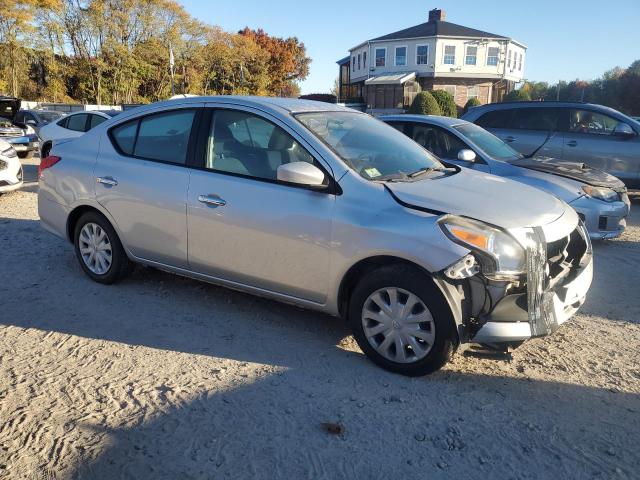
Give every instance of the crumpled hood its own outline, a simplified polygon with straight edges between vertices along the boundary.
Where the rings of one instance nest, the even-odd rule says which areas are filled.
[[[485,173],[462,169],[458,174],[410,182],[389,182],[385,184],[394,196],[401,202],[410,206],[474,218],[506,229],[522,227],[541,226],[548,224],[562,216],[567,208],[566,204],[552,195],[515,181]]]
[[[598,169],[593,168],[583,163],[564,161],[548,157],[535,157],[533,158],[526,158],[511,162],[514,165],[530,169],[549,173],[582,182],[588,185],[611,188],[617,191],[621,190],[625,188],[624,183],[616,177]]]

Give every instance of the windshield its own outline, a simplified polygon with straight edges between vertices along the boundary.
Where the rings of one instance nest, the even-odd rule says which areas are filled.
[[[60,118],[64,115],[64,114],[60,112],[50,111],[39,111],[41,112],[36,112],[38,117],[42,122],[42,123],[47,124]]]
[[[464,124],[453,127],[465,137],[476,145],[490,156],[495,159],[509,162],[521,159],[522,155],[500,139],[482,128],[474,124]]]
[[[435,170],[444,168],[437,158],[392,127],[366,114],[350,112],[327,111],[297,114],[296,118],[314,134],[330,147],[354,170],[364,178],[370,180],[400,180],[420,172]]]

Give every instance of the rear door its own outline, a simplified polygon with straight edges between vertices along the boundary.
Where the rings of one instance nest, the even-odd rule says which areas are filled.
[[[285,162],[310,162],[324,170],[327,181],[331,179],[329,170],[299,135],[277,119],[259,111],[242,107],[228,108],[209,109],[210,125],[201,135],[189,187],[187,207],[189,231],[189,264],[193,271],[234,282],[320,303],[327,301],[332,220],[336,196],[330,188],[322,191],[283,183],[277,181],[277,168]]]
[[[177,106],[172,110],[153,113],[120,124],[109,130],[109,138],[103,138],[95,171],[97,201],[111,214],[121,233],[123,242],[137,258],[181,268],[187,268],[187,243],[186,208],[189,171],[187,164],[194,128],[201,111],[200,105]]]
[[[640,142],[637,131],[635,137],[628,138],[612,135],[619,122],[617,119],[603,113],[584,108],[570,108],[568,112],[569,119],[567,131],[564,136],[564,142],[563,159],[584,163],[612,174],[629,184],[637,181],[640,171]]]
[[[474,123],[490,131],[512,147],[524,155],[529,155],[538,149],[537,155],[542,156],[561,158],[563,147],[563,122],[560,109],[552,107],[535,107],[503,109],[488,112],[480,117]]]

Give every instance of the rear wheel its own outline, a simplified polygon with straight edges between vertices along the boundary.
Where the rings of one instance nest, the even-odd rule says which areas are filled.
[[[49,154],[51,150],[52,146],[51,142],[47,142],[42,146],[41,153],[41,158],[46,158]]]
[[[82,215],[75,226],[74,235],[74,244],[76,255],[85,273],[93,280],[100,283],[109,284],[114,283],[127,276],[132,272],[133,263],[129,260],[115,231],[107,219],[102,215],[96,212],[89,212]]]
[[[390,266],[377,269],[367,274],[357,285],[352,294],[349,307],[349,321],[356,340],[363,351],[373,362],[390,371],[410,376],[418,376],[427,374],[439,369],[451,359],[456,347],[456,337],[453,319],[449,306],[440,292],[429,277],[415,268],[404,266]]]

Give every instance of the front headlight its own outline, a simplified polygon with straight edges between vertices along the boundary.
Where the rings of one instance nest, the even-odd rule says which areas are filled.
[[[479,259],[482,267],[482,271],[485,276],[492,278],[520,276],[526,272],[526,259],[525,250],[517,240],[505,231],[476,220],[449,215],[442,218],[439,223],[445,234],[453,241],[479,254]]]
[[[596,187],[587,185],[583,185],[582,189],[588,196],[597,199],[607,202],[611,202],[618,201],[619,197],[618,193],[613,190],[609,188],[603,187]]]
[[[17,157],[17,153],[13,147],[10,147],[0,152],[0,156],[1,155],[8,158],[13,158]]]

